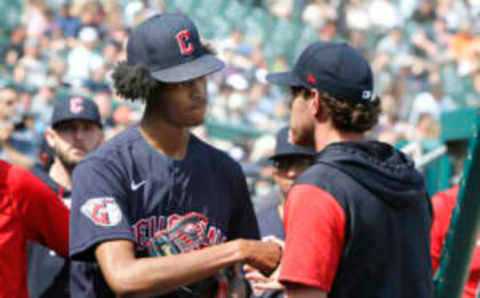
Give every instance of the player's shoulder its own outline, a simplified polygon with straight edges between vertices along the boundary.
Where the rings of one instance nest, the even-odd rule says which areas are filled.
[[[43,166],[39,164],[35,164],[30,170],[30,174],[31,173],[40,180],[46,185],[51,188],[54,192],[58,193],[60,186],[49,174],[48,170],[43,167]]]
[[[295,184],[308,184],[315,185],[319,186],[328,183],[329,184],[337,179],[339,174],[340,173],[338,169],[329,166],[322,163],[314,163],[296,178]]]
[[[132,125],[127,128],[110,139],[101,145],[91,154],[88,156],[101,157],[107,157],[114,153],[120,152],[126,149],[131,148],[131,146],[142,139],[138,126]]]
[[[233,167],[235,169],[241,169],[240,164],[236,161],[225,152],[213,146],[193,135],[192,136],[192,142],[194,142],[195,154],[198,154],[203,157],[214,162],[214,165],[229,167]]]
[[[8,188],[12,191],[22,191],[27,188],[30,189],[37,186],[42,186],[43,182],[27,170],[19,166],[2,161],[0,161],[0,177],[1,183],[5,185],[4,187]]]
[[[134,125],[127,128],[113,137],[109,140],[102,144],[85,158],[82,163],[89,163],[93,161],[102,163],[102,161],[105,163],[111,162],[115,163],[118,162],[122,162],[122,159],[125,158],[126,153],[131,152],[134,145],[136,143],[142,138],[137,126]]]

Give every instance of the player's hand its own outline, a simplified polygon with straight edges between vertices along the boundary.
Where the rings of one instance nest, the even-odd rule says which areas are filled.
[[[249,265],[245,265],[244,270],[246,273],[245,277],[250,283],[254,292],[254,294],[258,296],[263,294],[266,290],[285,290],[284,286],[278,282],[279,275],[280,271],[280,266],[276,269],[274,273],[269,277],[267,277],[262,274],[257,270]]]
[[[271,241],[264,242],[260,241],[250,240],[238,240],[239,249],[243,257],[242,258],[244,262],[253,267],[259,270],[266,275],[270,275],[279,265],[282,253],[282,247],[278,243]]]
[[[258,270],[248,265],[244,266],[245,277],[249,282],[253,290],[254,295],[257,296],[261,296],[264,292],[264,290],[259,290],[255,289],[255,284],[260,283],[265,283],[269,282],[269,279],[258,271]]]

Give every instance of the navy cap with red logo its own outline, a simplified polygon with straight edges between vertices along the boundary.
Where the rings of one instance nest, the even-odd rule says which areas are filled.
[[[67,98],[62,98],[57,100],[54,105],[54,109],[53,114],[51,120],[51,126],[54,127],[60,123],[65,121],[74,120],[83,120],[90,121],[102,127],[102,123],[100,114],[97,106],[95,102],[82,96],[74,95]]]
[[[127,45],[127,64],[132,65],[142,64],[148,67],[151,76],[159,81],[167,83],[176,83],[188,81],[207,75],[222,69],[224,67],[224,63],[209,52],[202,46],[197,28],[189,18],[181,14],[166,13],[159,15],[153,16],[136,27],[130,35]]]
[[[296,87],[314,88],[327,93],[332,96],[347,100],[364,103],[370,103],[373,99],[373,77],[371,68],[367,60],[355,49],[345,43],[321,42],[317,42],[308,46],[302,53],[298,59],[292,71],[283,73],[276,73],[267,75],[267,80],[274,84]]]

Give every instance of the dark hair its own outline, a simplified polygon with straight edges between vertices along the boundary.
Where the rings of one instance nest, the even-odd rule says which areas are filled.
[[[158,81],[151,77],[147,66],[141,64],[133,65],[129,65],[125,62],[120,62],[115,68],[112,74],[112,77],[116,93],[123,97],[132,101],[139,99],[143,100],[147,100],[157,89],[161,88],[164,83]]]
[[[129,100],[134,101],[139,99],[145,101],[149,99],[153,94],[168,84],[156,80],[150,75],[148,67],[142,64],[130,65],[125,61],[119,63],[115,68],[112,74],[113,83],[117,94]],[[215,54],[214,48],[207,44],[201,44],[207,54]]]
[[[342,132],[363,133],[374,127],[378,122],[378,117],[381,112],[380,101],[380,97],[375,97],[371,102],[365,103],[353,102],[350,100],[333,96],[325,92],[319,90],[320,98],[326,108],[328,113],[332,119],[333,124],[336,129]],[[294,96],[301,94],[306,98],[310,98],[310,90],[302,87],[295,87],[290,89]]]

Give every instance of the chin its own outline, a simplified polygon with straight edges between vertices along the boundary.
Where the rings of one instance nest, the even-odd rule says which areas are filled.
[[[204,124],[205,120],[205,118],[203,117],[199,119],[193,119],[190,121],[189,122],[186,126],[190,127],[194,127],[199,126],[203,124]]]
[[[293,135],[292,139],[293,143],[293,144],[301,146],[314,147],[314,140],[313,136],[304,135],[300,135],[296,134],[298,135]]]
[[[194,116],[189,119],[190,126],[197,126],[202,125],[205,121],[206,115],[205,110],[199,113],[191,116]]]
[[[70,163],[74,165],[75,165],[81,162],[85,157],[85,155],[81,156],[82,157],[78,156],[75,157],[70,159]]]

